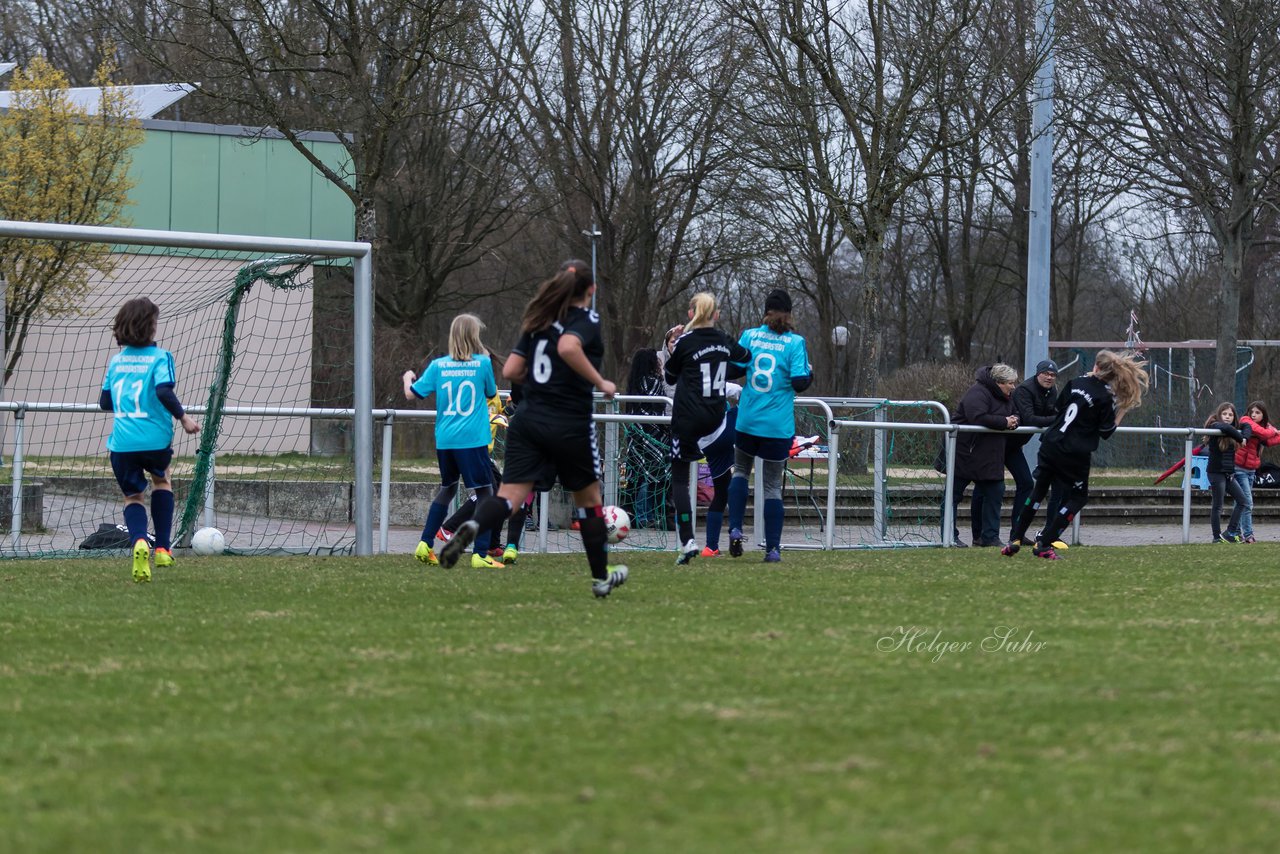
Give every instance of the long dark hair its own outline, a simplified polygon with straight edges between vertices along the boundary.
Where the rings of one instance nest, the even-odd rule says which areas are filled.
[[[1239,415],[1233,403],[1229,401],[1225,401],[1218,404],[1214,411],[1206,420],[1204,426],[1208,429],[1218,422],[1226,423],[1223,413],[1228,410],[1232,411],[1235,417],[1231,423],[1234,428],[1239,429]],[[1232,451],[1240,446],[1239,442],[1232,437],[1224,435],[1216,440],[1220,451],[1225,452]],[[1208,441],[1214,441],[1211,437]]]
[[[1262,419],[1257,422],[1259,426],[1266,427],[1270,427],[1269,413],[1267,408],[1262,400],[1255,400],[1249,404],[1245,410],[1246,414],[1253,409],[1257,409],[1261,411],[1262,415]]]
[[[123,346],[145,347],[154,343],[157,319],[159,314],[159,307],[148,298],[142,297],[129,300],[121,306],[114,319],[112,329],[116,342]]]
[[[585,262],[577,259],[570,259],[562,264],[555,275],[542,283],[525,310],[521,325],[521,332],[534,332],[545,328],[554,322],[564,318],[571,304],[582,297],[593,283],[589,265]]]
[[[661,369],[655,348],[640,348],[633,354],[626,390],[627,395],[648,395],[661,394]],[[637,402],[628,402],[625,409],[630,414],[659,415],[664,412],[664,405],[660,402],[656,405]]]

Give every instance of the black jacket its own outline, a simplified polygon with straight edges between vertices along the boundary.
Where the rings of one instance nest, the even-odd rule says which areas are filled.
[[[1032,376],[1019,385],[1012,393],[1014,412],[1019,416],[1019,427],[1048,427],[1056,421],[1058,391],[1056,385],[1046,389],[1041,386],[1037,380],[1036,376]],[[1007,441],[1011,447],[1021,447],[1031,439],[1031,434],[1015,434],[1008,437]]]
[[[1233,475],[1235,471],[1235,452],[1241,444],[1252,435],[1252,428],[1251,424],[1245,424],[1243,430],[1239,430],[1231,424],[1220,421],[1216,421],[1208,426],[1220,430],[1228,437],[1236,441],[1229,444],[1229,450],[1222,450],[1220,446],[1222,439],[1215,437],[1205,437],[1205,442],[1208,458],[1206,472],[1228,475]]]
[[[978,369],[975,384],[963,395],[952,419],[954,423],[976,425],[998,430],[1008,430],[1007,417],[1013,413],[1013,404],[992,378],[989,366]],[[967,480],[1003,480],[1005,467],[1004,463],[1007,437],[1001,434],[962,432],[956,438],[956,477]]]

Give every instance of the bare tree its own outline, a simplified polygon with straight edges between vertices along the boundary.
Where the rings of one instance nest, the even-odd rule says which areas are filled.
[[[1140,190],[1164,206],[1196,212],[1220,254],[1214,388],[1233,389],[1240,303],[1248,287],[1246,258],[1257,240],[1255,222],[1268,194],[1274,199],[1280,159],[1280,5],[1272,0],[1221,0],[1209,3],[1174,0],[1100,0],[1072,6],[1064,19],[1073,26],[1089,59],[1106,72],[1112,99],[1097,121],[1100,135],[1111,142],[1111,153],[1145,175]]]
[[[571,0],[491,0],[489,11],[493,55],[520,103],[516,125],[538,164],[540,182],[546,193],[545,215],[559,221],[562,254],[588,255],[592,226],[598,229],[600,309],[613,334],[608,339],[612,365],[620,365],[635,347],[653,342],[655,332],[684,318],[686,304],[680,300],[693,282],[722,268],[735,257],[732,236],[738,228],[734,196],[740,176],[734,144],[723,132],[726,100],[739,70],[735,40],[710,0],[609,0],[587,3]]]
[[[851,157],[843,162],[832,161],[829,149],[817,147],[814,179],[836,210],[846,237],[861,255],[863,292],[858,306],[864,351],[854,378],[854,391],[871,395],[877,388],[883,353],[883,297],[882,262],[886,237],[907,191],[930,175],[939,154],[973,137],[974,127],[953,128],[939,121],[939,105],[955,98],[952,69],[964,66],[967,80],[988,79],[993,90],[983,121],[993,121],[1019,99],[1027,78],[1005,68],[1009,51],[975,50],[1008,12],[1006,5],[973,0],[888,2],[883,0],[831,4],[822,0],[734,0],[725,7],[748,29],[775,70],[794,65],[793,50],[805,59],[808,77],[785,89],[789,105],[801,111],[818,93],[840,119],[840,133],[847,135]],[[856,175],[842,185],[832,180],[832,175]]]
[[[473,4],[452,0],[359,0],[338,4],[323,2],[278,3],[265,0],[139,0],[132,2],[93,0],[124,41],[166,74],[202,83],[200,95],[218,104],[217,116],[262,124],[281,133],[312,166],[349,197],[356,211],[356,238],[375,243],[378,271],[374,309],[386,325],[418,327],[437,299],[447,277],[474,264],[511,232],[507,229],[522,200],[513,143],[501,115],[509,97],[491,68],[484,67],[479,17]],[[320,159],[300,136],[302,130],[327,130],[339,136],[350,155],[349,168]]]

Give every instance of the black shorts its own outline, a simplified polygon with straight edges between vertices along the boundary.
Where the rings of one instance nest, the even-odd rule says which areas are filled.
[[[697,462],[705,458],[710,468],[713,478],[729,470],[733,464],[733,454],[735,439],[736,408],[727,411],[720,421],[707,425],[695,425],[695,429],[702,431],[697,433],[678,431],[673,433],[672,452],[673,461],[686,463]]]
[[[541,492],[550,488],[556,476],[567,491],[575,492],[601,480],[594,422],[586,419],[571,421],[531,418],[517,411],[507,430],[505,456],[502,483],[533,483]]]
[[[1037,479],[1046,478],[1069,485],[1082,482],[1087,484],[1091,469],[1091,456],[1077,457],[1065,457],[1054,454],[1045,454],[1043,448],[1037,457],[1037,465],[1034,475]]]

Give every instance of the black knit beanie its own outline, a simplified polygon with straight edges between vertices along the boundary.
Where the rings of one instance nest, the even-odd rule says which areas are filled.
[[[774,289],[767,297],[765,303],[765,311],[777,311],[789,313],[792,311],[792,303],[791,299],[786,291],[781,289]]]

